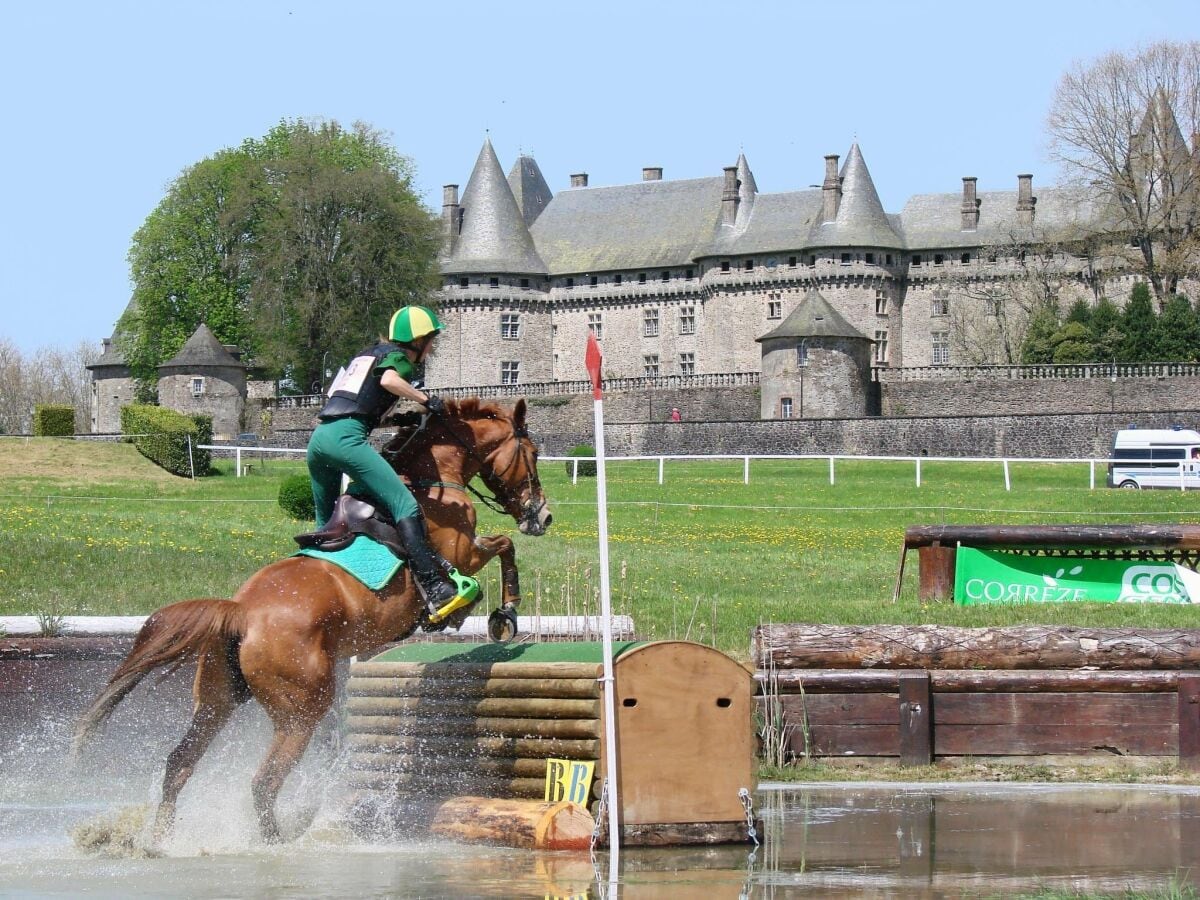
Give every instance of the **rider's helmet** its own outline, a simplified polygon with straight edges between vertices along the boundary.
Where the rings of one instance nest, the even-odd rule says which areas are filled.
[[[389,340],[400,343],[409,343],[429,335],[437,334],[443,329],[443,325],[432,310],[422,306],[410,305],[399,309],[392,317],[389,329]]]

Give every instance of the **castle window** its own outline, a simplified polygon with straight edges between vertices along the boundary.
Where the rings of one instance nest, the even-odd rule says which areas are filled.
[[[851,262],[851,253],[842,253],[840,257],[840,265],[849,265]]]
[[[793,412],[793,402],[791,397],[780,397],[780,410],[779,419],[788,419],[792,418]]]
[[[944,254],[934,254],[934,265],[939,266],[944,264]]]
[[[590,286],[594,287],[598,285],[598,276],[591,276],[589,282]]]
[[[688,268],[685,273],[686,280],[692,280],[694,277],[694,269]]]
[[[889,265],[893,265],[893,258],[892,254],[886,254],[885,259],[885,264],[891,266]]]
[[[679,367],[681,375],[691,375],[695,374],[695,364],[694,353],[688,352],[686,353],[681,353],[679,357]]]
[[[949,298],[943,295],[937,295],[932,298],[931,303],[931,316],[945,316],[949,314]]]
[[[875,257],[874,253],[865,253],[865,260],[866,264],[873,265],[875,261]]]
[[[614,283],[617,285],[621,285],[623,282],[623,275],[618,273],[614,278]]]
[[[875,330],[875,362],[885,365],[888,361],[888,330]]]
[[[788,265],[793,268],[797,266],[798,258],[795,256],[790,256],[788,259]]]
[[[469,287],[469,277],[460,277],[458,283],[460,288],[464,288],[464,289]]]
[[[659,311],[655,308],[647,308],[643,310],[643,335],[647,337],[657,336],[659,333]]]
[[[205,379],[202,377],[195,377],[191,379],[191,393],[194,398],[197,398],[201,396],[205,393]]]
[[[597,340],[603,339],[603,325],[601,313],[588,313],[588,330],[594,335]]]
[[[519,361],[501,361],[500,366],[500,383],[504,385],[514,385],[519,383]]]
[[[670,271],[663,271],[661,279],[663,283],[669,282],[671,279]]]
[[[721,272],[726,273],[730,271],[730,260],[721,260]]]
[[[646,273],[643,272],[638,274],[638,284],[645,284],[647,280]]]
[[[564,284],[567,289],[572,289],[574,286],[574,278],[569,277],[565,279]]]
[[[815,266],[816,262],[816,254],[810,254],[808,258],[808,264],[811,268],[811,266]]]
[[[520,281],[520,287],[524,289],[529,288],[530,282],[528,278],[521,278]]]
[[[949,332],[940,331],[931,333],[932,358],[931,360],[933,365],[947,365],[950,361]]]
[[[490,288],[499,288],[499,277],[491,277],[489,280],[489,284]]]
[[[888,297],[885,291],[877,289],[875,299],[876,314],[882,316],[888,314]]]
[[[971,261],[971,255],[968,251],[961,254],[960,261],[963,264],[969,264]]]
[[[921,266],[922,262],[922,256],[918,254],[912,255],[912,261],[911,263],[913,267],[917,267]]]
[[[681,306],[679,316],[679,333],[682,335],[690,335],[695,333],[695,306]]]
[[[767,303],[767,317],[769,321],[782,318],[782,302],[778,299],[778,295],[772,295],[772,299],[769,299]]]
[[[745,271],[753,271],[755,264],[753,259],[747,259],[744,264]]]
[[[520,329],[519,314],[511,313],[507,313],[500,316],[500,335],[502,340],[517,340],[520,335]]]
[[[659,356],[656,354],[648,354],[643,356],[643,375],[647,377],[655,377],[659,375]]]

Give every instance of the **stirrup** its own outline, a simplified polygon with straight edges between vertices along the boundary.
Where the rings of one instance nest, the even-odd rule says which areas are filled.
[[[452,567],[445,575],[453,583],[456,595],[443,605],[435,610],[431,608],[427,609],[425,617],[429,625],[436,626],[444,622],[456,612],[475,603],[480,593],[480,586],[478,580],[462,574]]]

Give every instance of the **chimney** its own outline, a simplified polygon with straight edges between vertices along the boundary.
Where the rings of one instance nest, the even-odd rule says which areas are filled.
[[[724,226],[733,226],[736,220],[739,201],[739,189],[736,166],[724,167],[724,183],[721,204],[720,224]]]
[[[448,184],[443,187],[442,231],[444,248],[446,253],[451,253],[456,243],[458,235],[461,230],[461,210],[459,204],[458,184]]]
[[[822,186],[823,200],[822,222],[831,222],[835,220],[839,209],[841,196],[841,182],[838,172],[839,155],[825,155],[825,178]]]
[[[973,231],[977,230],[979,219],[981,202],[977,196],[977,177],[963,177],[963,187],[961,211],[961,231]]]
[[[102,348],[102,355],[106,355],[111,348],[112,344],[111,338],[107,337],[101,340]]]
[[[588,173],[578,173],[570,175],[570,186],[573,188],[580,188],[588,186]]]
[[[1018,174],[1018,194],[1017,203],[1018,223],[1024,225],[1031,226],[1033,223],[1037,199],[1032,193],[1032,174]]]
[[[642,170],[642,179],[644,182],[649,181],[662,181],[663,169],[662,167],[644,167]]]

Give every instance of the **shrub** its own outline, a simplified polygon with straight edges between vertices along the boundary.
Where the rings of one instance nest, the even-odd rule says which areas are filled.
[[[212,417],[205,415],[186,415],[163,407],[140,404],[131,404],[121,408],[121,430],[135,445],[141,454],[173,474],[184,476],[209,474],[211,467],[211,453],[198,449],[199,445],[210,443],[212,438]]]
[[[278,496],[278,502],[281,508],[295,520],[312,520],[315,516],[315,506],[312,491],[312,485],[308,476],[301,474],[294,474],[285,478],[280,485]]]
[[[567,475],[572,475],[577,464],[579,476],[592,477],[596,476],[596,464],[594,459],[588,459],[575,464],[569,460],[565,463]],[[568,457],[595,457],[595,449],[588,445],[579,445],[569,450]]]
[[[74,408],[68,405],[37,404],[34,409],[33,420],[33,435],[38,436],[72,436],[75,430],[74,421]]]

